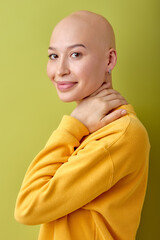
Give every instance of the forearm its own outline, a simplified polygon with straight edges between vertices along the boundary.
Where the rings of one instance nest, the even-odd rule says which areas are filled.
[[[81,138],[89,133],[86,127],[81,123],[77,120],[73,118],[68,116],[64,116],[58,128],[52,134],[44,148],[35,158],[30,165],[27,171],[24,179],[17,199],[15,211],[15,218],[19,221],[26,224],[30,224],[30,216],[31,212],[37,211],[39,207],[39,201],[38,199],[42,198],[46,198],[50,191],[54,191],[53,178],[58,168],[67,161],[74,151],[74,148],[79,146]],[[51,185],[53,189],[49,189]],[[34,205],[34,211],[32,210]]]

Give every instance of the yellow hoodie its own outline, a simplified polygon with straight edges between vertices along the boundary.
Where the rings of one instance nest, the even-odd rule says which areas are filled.
[[[128,113],[126,116],[122,117],[91,134],[85,126],[78,120],[70,116],[64,115],[57,129],[53,132],[45,146],[35,158],[29,167],[24,178],[17,200],[15,210],[15,217],[17,221],[29,225],[42,224],[40,229],[39,240],[134,240],[140,220],[140,217],[146,190],[148,171],[148,164],[150,145],[146,130],[137,117],[132,106],[130,104],[119,107],[126,109]]]

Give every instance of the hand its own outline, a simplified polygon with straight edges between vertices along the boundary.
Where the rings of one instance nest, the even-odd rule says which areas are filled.
[[[92,94],[82,100],[73,111],[71,114],[71,116],[77,119],[83,123],[88,129],[90,133],[94,132],[106,125],[119,118],[123,116],[127,113],[125,109],[119,109],[112,112],[111,111],[118,107],[122,105],[128,104],[126,100],[120,94],[120,93],[113,89],[109,88],[109,83],[103,83],[101,87],[96,91]]]

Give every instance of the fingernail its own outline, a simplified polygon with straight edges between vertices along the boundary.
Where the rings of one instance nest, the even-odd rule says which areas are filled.
[[[123,115],[127,113],[127,111],[126,110],[122,110],[121,113]]]

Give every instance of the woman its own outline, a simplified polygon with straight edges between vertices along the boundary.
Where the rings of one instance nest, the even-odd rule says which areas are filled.
[[[148,136],[144,127],[137,117],[133,108],[119,93],[112,88],[112,76],[111,72],[116,64],[117,58],[116,54],[114,32],[108,21],[100,15],[86,11],[80,11],[72,14],[59,22],[54,29],[51,37],[49,49],[49,59],[46,72],[56,88],[59,98],[66,103],[74,101],[78,104],[70,116],[64,115],[58,127],[52,134],[45,146],[32,162],[27,171],[16,202],[15,215],[16,220],[22,223],[32,225],[42,223],[39,236],[39,240],[88,240],[117,239],[130,240],[135,239],[136,233],[138,227],[146,189],[148,170],[148,159],[150,146]]]

